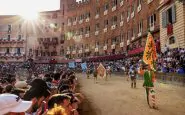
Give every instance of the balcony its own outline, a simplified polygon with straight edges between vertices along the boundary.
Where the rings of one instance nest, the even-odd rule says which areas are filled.
[[[116,29],[116,25],[112,25],[111,27],[111,31],[112,30]]]
[[[115,44],[112,44],[111,47],[111,49],[115,49]]]
[[[173,34],[173,25],[172,24],[168,24],[167,27],[167,35],[170,36]]]
[[[127,45],[130,45],[130,40],[127,40]]]
[[[107,31],[107,27],[105,28],[104,29],[104,33],[108,32]]]
[[[99,50],[99,48],[95,48],[95,52],[98,52]]]
[[[68,24],[68,26],[71,26],[72,25],[70,21]]]
[[[139,4],[139,7],[138,5],[137,9],[138,14],[141,10],[141,4]]]
[[[10,59],[14,58],[17,58],[18,59],[22,58],[24,54],[22,53],[5,53],[1,52],[0,54],[0,58],[6,58],[4,59],[10,58],[8,59],[12,58]]]
[[[132,41],[135,40],[135,36],[134,35],[131,39]]]
[[[70,37],[66,37],[67,41],[68,40],[72,39]]]
[[[155,27],[154,25],[151,25],[149,29],[150,29],[151,32],[154,31]]]
[[[10,40],[4,39],[0,39],[0,44],[12,44],[19,43],[23,44],[24,43],[24,39],[18,40],[14,39]]]
[[[86,18],[86,22],[89,22],[90,19],[88,18]]]
[[[130,18],[128,17],[127,17],[127,21],[128,23]]]
[[[107,50],[107,46],[106,44],[103,48],[103,50]]]
[[[82,39],[82,35],[79,35],[79,39]]]
[[[4,53],[4,56],[8,57],[13,56],[13,53],[6,53],[8,52]]]
[[[131,18],[134,18],[135,15],[134,10],[131,14]]]
[[[83,22],[83,20],[81,20],[80,19],[79,24],[82,24]]]
[[[89,49],[85,49],[85,52],[89,52]]]
[[[41,43],[43,43],[43,45],[47,45],[51,44],[50,39],[49,41],[45,40]]]
[[[112,12],[116,10],[117,7],[115,6],[112,7]]]
[[[76,54],[76,53],[75,49],[73,52],[72,50],[72,54]]]
[[[12,30],[8,30],[8,32],[7,30],[8,34],[11,34]]]
[[[138,34],[138,37],[141,37],[142,33],[140,31]]]
[[[121,42],[120,45],[120,47],[124,47],[124,42]]]
[[[80,51],[77,53],[82,54],[82,50],[78,50]]]
[[[105,10],[104,13],[104,15],[107,15],[108,14],[108,10]]]
[[[88,38],[89,37],[89,33],[85,34],[85,37]]]
[[[74,36],[73,35],[73,39],[76,39],[78,37]]]
[[[99,35],[99,31],[95,31],[95,34],[96,36]]]
[[[99,18],[99,14],[96,14],[95,19],[98,19]]]
[[[120,27],[124,26],[123,25],[123,21],[120,22]]]
[[[147,4],[149,4],[154,0],[147,0]]]
[[[68,54],[70,54],[70,51],[65,52]]]
[[[121,1],[120,3],[120,7],[122,7],[124,3],[124,1]]]
[[[76,25],[78,23],[75,21],[74,20],[73,25]]]

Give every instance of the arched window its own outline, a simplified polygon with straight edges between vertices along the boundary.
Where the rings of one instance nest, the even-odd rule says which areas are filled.
[[[173,36],[169,38],[169,44],[174,44],[175,42],[175,37]]]

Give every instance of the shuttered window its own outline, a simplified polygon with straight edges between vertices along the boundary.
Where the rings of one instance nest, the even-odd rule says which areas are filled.
[[[98,22],[95,26],[95,30],[98,31],[100,27],[100,24]]]
[[[173,36],[169,38],[169,44],[174,44],[175,42],[175,37]]]
[[[148,17],[148,19],[147,23],[148,27],[153,27],[155,25],[156,19],[156,14],[152,14],[152,15]]]
[[[104,27],[106,28],[108,25],[108,20],[104,20]]]
[[[164,28],[168,26],[166,25],[173,24],[176,22],[176,14],[175,5],[174,5],[167,10],[163,12],[162,13],[162,27]]]
[[[107,2],[104,6],[104,11],[108,10],[109,6],[109,4]]]
[[[143,28],[143,22],[142,19],[139,23],[138,28],[138,33],[142,32]]]

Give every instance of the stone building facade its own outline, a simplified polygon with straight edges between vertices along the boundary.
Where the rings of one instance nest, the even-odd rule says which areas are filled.
[[[65,51],[64,54],[67,58],[78,58],[96,56],[111,55],[120,54],[124,53],[130,55],[141,53],[144,49],[144,47],[148,31],[150,30],[153,35],[155,40],[159,39],[159,14],[156,10],[159,5],[159,0],[144,0],[146,1],[140,0],[83,0],[77,3],[73,0],[68,0],[64,2],[66,0],[61,0],[61,3],[66,3],[67,9],[66,16],[67,20],[65,24],[65,32],[66,38],[64,46]]]
[[[185,4],[182,3],[184,2],[180,2],[177,0],[160,0],[160,7],[158,8],[160,15],[160,38],[162,51],[166,50],[165,49],[165,47],[174,48],[185,48]]]
[[[5,16],[1,16],[0,19],[0,61],[9,62],[20,62],[24,61],[25,57],[25,44],[26,46],[25,37],[25,32],[23,30],[23,25],[22,27],[23,22],[19,16],[11,16],[7,15]]]
[[[39,15],[40,16],[38,26],[42,32],[37,35],[37,42],[35,50],[35,60],[37,60],[39,62],[47,63],[51,60],[54,59],[59,61],[60,60],[64,58],[64,56],[60,53],[64,52],[63,46],[64,42],[64,28],[63,23],[64,17],[60,11],[61,10],[56,10],[58,11],[48,11],[40,12]]]

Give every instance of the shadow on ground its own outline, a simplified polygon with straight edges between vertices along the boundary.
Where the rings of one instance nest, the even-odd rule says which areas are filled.
[[[85,95],[85,98],[81,104],[79,106],[79,110],[78,110],[80,115],[100,115],[100,114],[95,112],[95,110],[92,105],[92,104],[88,99],[88,97],[87,99]],[[80,83],[77,87],[77,91],[80,92],[81,92],[80,88],[81,89]]]

